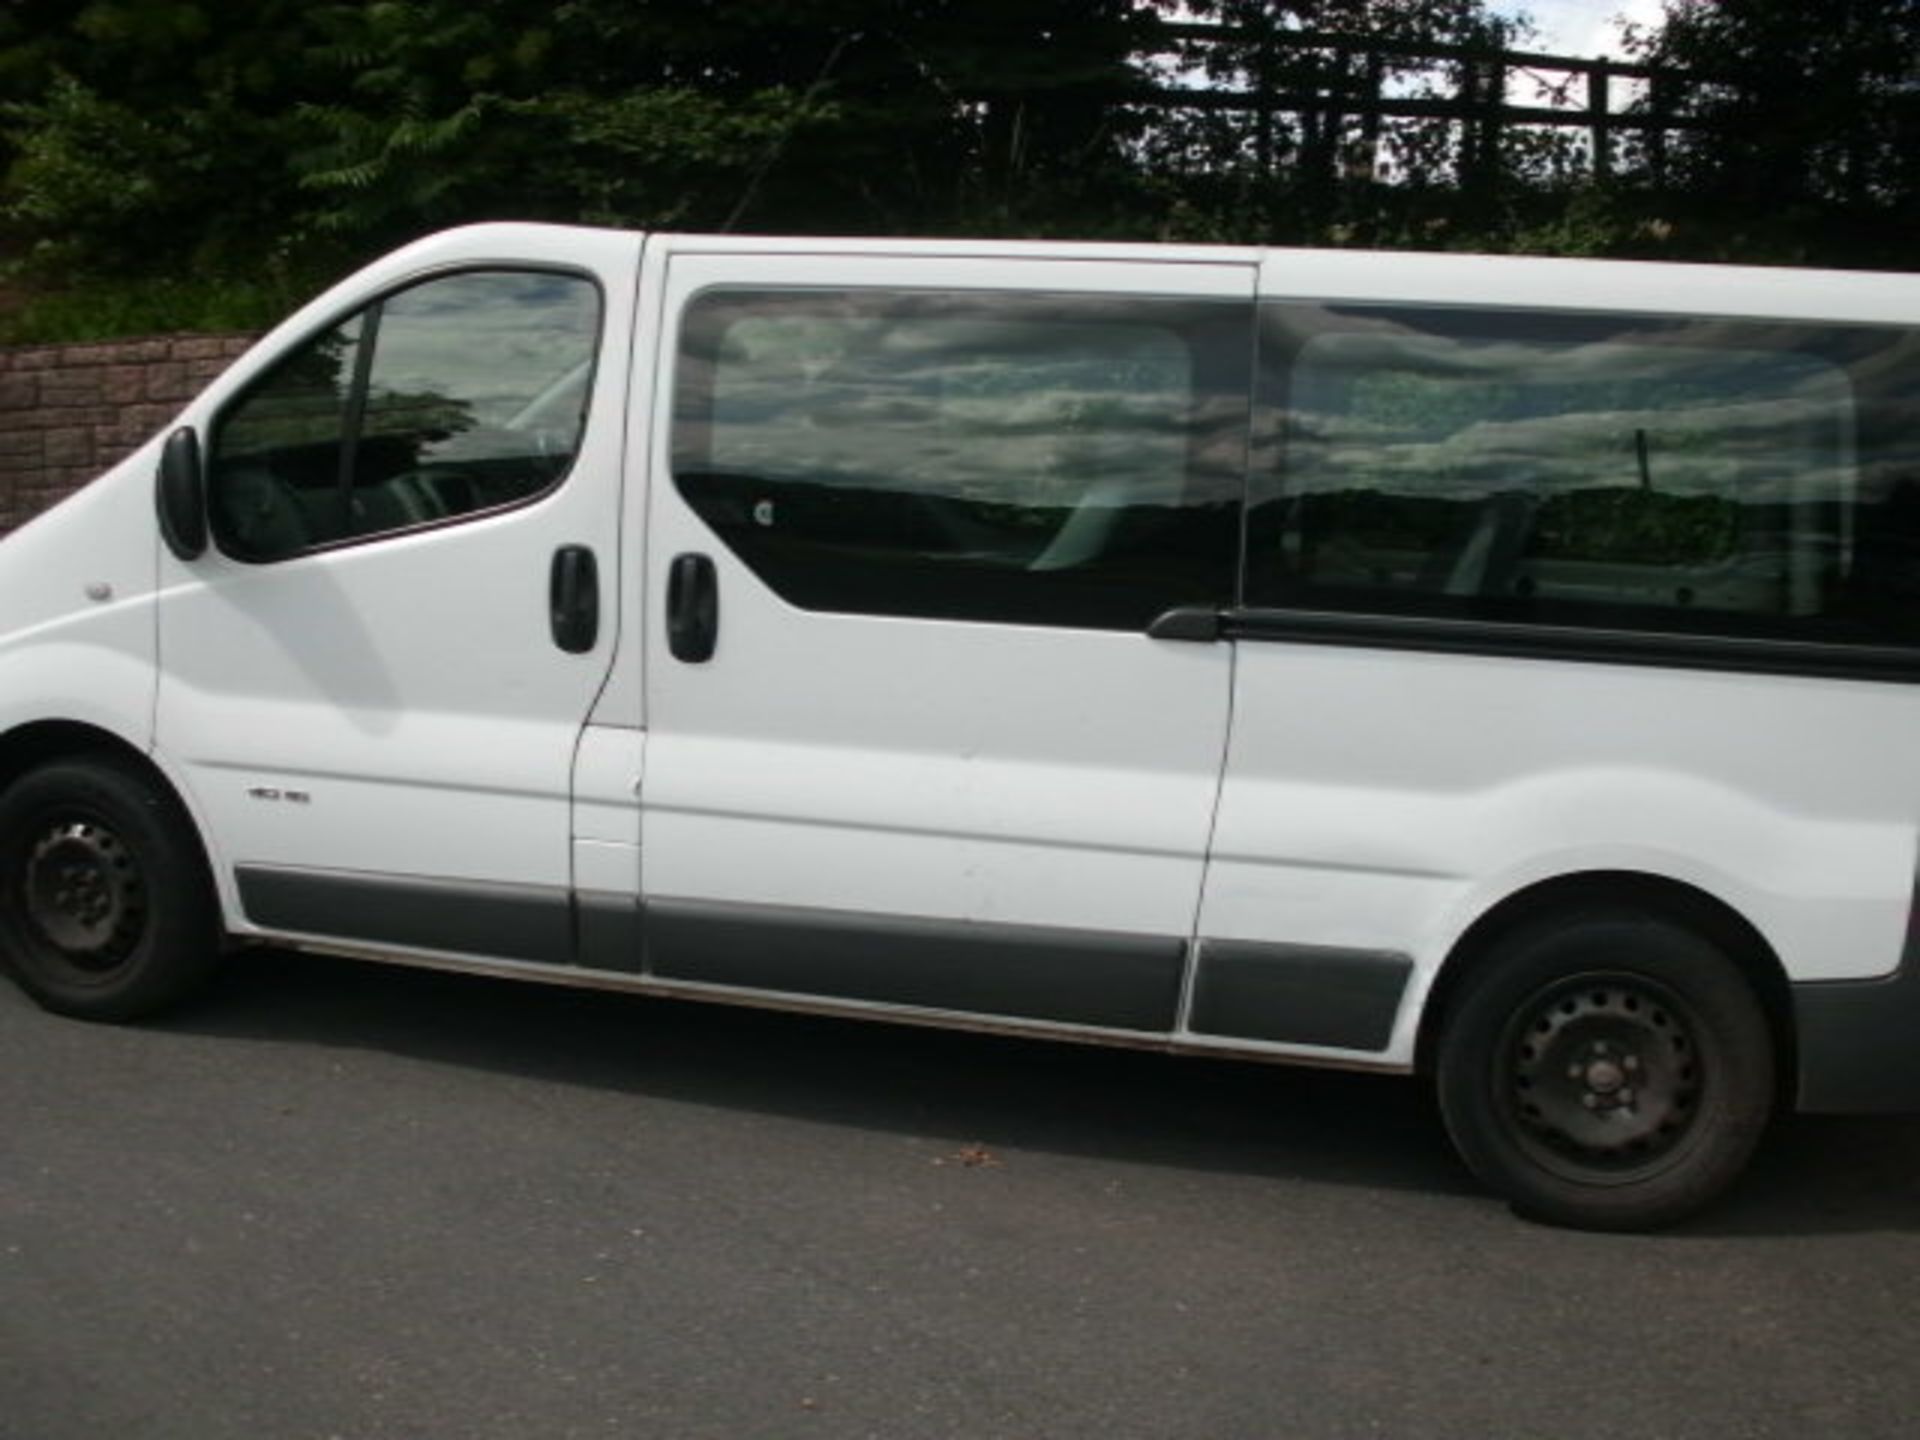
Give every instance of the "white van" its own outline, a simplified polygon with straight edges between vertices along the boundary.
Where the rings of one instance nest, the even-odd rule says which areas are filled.
[[[1468,1165],[1528,1213],[1583,1226],[1644,1227],[1690,1213],[1733,1179],[1780,1102],[1826,1112],[1920,1107],[1920,958],[1913,932],[1920,780],[1920,287],[1907,277],[1525,259],[1120,246],[697,237],[492,224],[441,234],[380,261],[292,317],[182,413],[177,427],[0,546],[0,940],[21,986],[52,1010],[117,1020],[174,1000],[204,976],[226,937],[505,976],[1231,1056],[1430,1074]]]

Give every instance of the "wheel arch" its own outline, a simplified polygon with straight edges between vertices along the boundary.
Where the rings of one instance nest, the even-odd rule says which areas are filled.
[[[142,749],[110,730],[81,721],[48,718],[21,724],[0,735],[0,789],[26,772],[50,761],[86,754],[109,753],[136,764],[174,791],[175,787]]]
[[[1610,905],[1644,911],[1688,928],[1721,948],[1745,973],[1765,1013],[1774,1047],[1781,1099],[1791,1104],[1798,1062],[1791,986],[1777,952],[1756,927],[1724,900],[1688,883],[1660,875],[1631,871],[1592,871],[1559,876],[1534,883],[1503,898],[1480,915],[1455,941],[1426,996],[1416,1041],[1415,1064],[1420,1074],[1432,1074],[1437,1047],[1452,1003],[1466,980],[1485,962],[1500,940],[1522,927],[1575,908]]]
[[[88,722],[64,719],[43,719],[20,724],[0,735],[0,791],[34,768],[59,760],[106,754],[141,772],[174,801],[200,849],[200,857],[210,875],[214,875],[212,846],[200,817],[187,795],[150,753],[111,730]]]

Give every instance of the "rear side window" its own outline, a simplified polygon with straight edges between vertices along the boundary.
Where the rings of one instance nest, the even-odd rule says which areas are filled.
[[[1920,436],[1915,435],[1920,353],[1905,332],[1756,323],[1287,308],[1270,311],[1265,332],[1275,451],[1261,466],[1260,497],[1250,534],[1249,599],[1260,604],[1378,613],[1792,638],[1912,642],[1920,578]]]
[[[1250,307],[1226,303],[942,292],[716,292],[695,298],[683,323],[675,397],[672,465],[679,492],[730,548],[779,595],[804,609],[1132,629],[1176,603],[1223,601],[1231,594],[1248,416]]]
[[[579,444],[600,317],[598,287],[582,277],[534,272],[470,272],[428,281],[386,297],[288,355],[230,406],[215,426],[210,472],[212,526],[224,550],[240,558],[263,562],[508,506],[543,492],[563,477]]]

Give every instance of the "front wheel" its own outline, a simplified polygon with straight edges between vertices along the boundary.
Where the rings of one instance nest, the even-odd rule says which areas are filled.
[[[1714,942],[1661,916],[1607,909],[1528,926],[1499,940],[1468,976],[1444,1017],[1438,1057],[1439,1099],[1449,1132],[1470,1169],[1527,1216],[1581,1228],[1631,1230],[1670,1225],[1720,1196],[1744,1168],[1770,1117],[1774,1091],[1773,1047],[1765,1014],[1740,967]]]
[[[48,1010],[92,1019],[123,1020],[145,1015],[183,997],[206,978],[218,958],[220,934],[217,903],[197,836],[175,797],[143,769],[103,754],[50,762],[21,776],[0,794],[0,950],[20,986]]]

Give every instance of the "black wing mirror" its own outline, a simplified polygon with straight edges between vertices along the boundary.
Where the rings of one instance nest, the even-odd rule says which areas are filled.
[[[181,427],[168,436],[162,455],[156,484],[156,505],[162,536],[170,551],[183,562],[195,559],[206,550],[208,533],[203,469],[198,435],[192,427]]]

